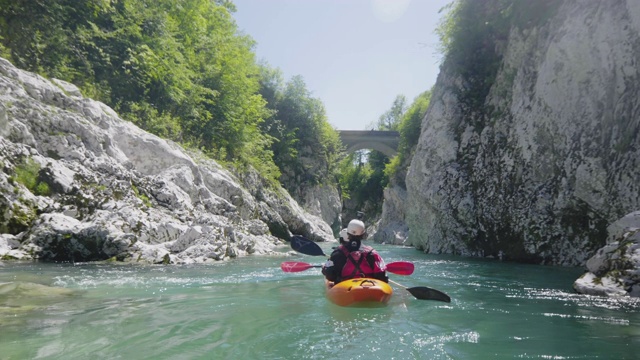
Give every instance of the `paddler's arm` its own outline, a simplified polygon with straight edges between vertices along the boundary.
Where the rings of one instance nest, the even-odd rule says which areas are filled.
[[[328,281],[336,282],[346,262],[346,258],[344,258],[344,254],[338,251],[334,251],[329,259],[325,263],[322,268],[322,273]]]
[[[369,255],[367,259],[368,261],[371,260],[370,263],[371,267],[375,270],[381,270],[374,273],[372,277],[383,281],[388,283],[389,281],[388,277],[386,274],[386,266],[384,261],[377,251],[373,250]]]

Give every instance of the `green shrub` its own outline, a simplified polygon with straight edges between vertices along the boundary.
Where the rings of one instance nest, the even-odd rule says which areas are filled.
[[[510,33],[514,29],[523,29],[538,26],[550,20],[555,14],[558,7],[562,2],[554,0],[538,0],[534,1],[514,0],[456,0],[443,9],[446,13],[437,27],[436,32],[440,39],[439,50],[445,56],[445,62],[450,70],[460,75],[463,82],[457,91],[464,117],[470,118],[477,129],[484,126],[484,116],[492,110],[485,106],[486,97],[495,81],[497,73],[502,63],[502,54],[500,49],[504,49]]]
[[[36,195],[43,196],[49,196],[51,193],[50,187],[47,183],[39,181],[40,164],[29,158],[15,167],[15,175],[13,180],[25,186],[30,191]]]
[[[152,207],[152,204],[148,196],[141,192],[140,191],[135,185],[132,185],[132,190],[136,196],[136,197],[140,199],[146,207]]]
[[[23,185],[32,192],[36,188],[38,181],[38,174],[40,169],[40,165],[32,159],[26,159],[25,161],[19,164],[15,168],[15,173],[14,180],[19,183]]]
[[[385,167],[384,173],[387,178],[404,188],[405,184],[404,176],[410,163],[421,132],[422,121],[430,104],[431,92],[430,89],[417,96],[407,110],[403,113],[399,123],[397,126],[400,136],[397,154]]]
[[[42,196],[48,196],[52,193],[48,184],[43,182],[38,182],[33,192],[34,192],[34,194]]]

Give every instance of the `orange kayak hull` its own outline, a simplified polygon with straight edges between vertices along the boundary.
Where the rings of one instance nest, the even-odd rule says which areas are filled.
[[[393,293],[391,286],[387,283],[378,279],[366,278],[357,278],[346,280],[334,285],[330,282],[325,280],[326,294],[327,298],[336,305],[343,306],[372,307],[381,306],[386,305],[390,299]]]

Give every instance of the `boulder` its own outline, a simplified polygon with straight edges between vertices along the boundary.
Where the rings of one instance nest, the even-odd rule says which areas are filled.
[[[584,294],[610,296],[625,296],[640,297],[640,212],[633,212],[615,222],[608,227],[610,242],[598,250],[595,255],[586,262],[587,272],[574,282],[573,286],[576,291]]]

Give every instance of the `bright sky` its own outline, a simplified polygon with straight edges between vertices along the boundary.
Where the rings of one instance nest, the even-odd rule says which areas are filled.
[[[313,97],[318,98],[324,103],[329,122],[339,130],[362,130],[376,122],[380,116],[390,108],[397,95],[406,95],[409,105],[416,96],[434,85],[439,71],[440,56],[436,51],[438,39],[434,31],[442,14],[437,12],[452,0],[233,0],[238,10],[233,15],[240,29],[257,41],[256,55],[271,66],[282,70],[286,81],[297,75],[301,75]]]

